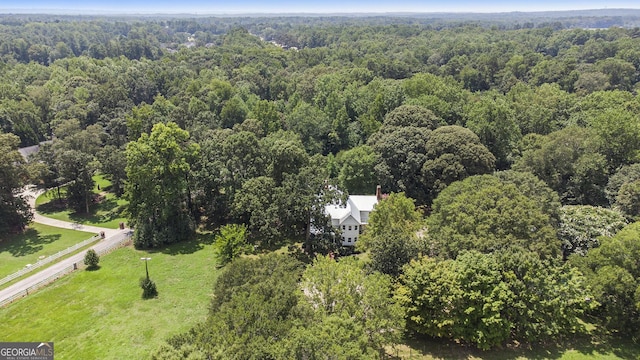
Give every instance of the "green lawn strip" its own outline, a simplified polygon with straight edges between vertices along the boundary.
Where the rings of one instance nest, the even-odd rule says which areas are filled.
[[[507,346],[503,348],[483,351],[471,347],[467,347],[450,341],[425,338],[417,339],[405,339],[404,343],[397,345],[395,349],[388,349],[387,354],[398,359],[432,360],[439,359],[465,359],[470,360],[493,359],[499,360],[522,359],[558,359],[562,360],[621,359],[640,358],[640,344],[635,343],[630,339],[623,339],[613,336],[577,336],[572,339],[562,341],[558,344],[544,346],[539,344],[533,344],[529,346]]]
[[[35,223],[31,223],[28,229],[23,234],[15,235],[4,238],[0,241],[0,279],[6,276],[16,272],[23,268],[28,264],[33,264],[37,262],[40,256],[49,256],[90,238],[96,234],[92,233],[53,227]],[[8,284],[2,285],[5,288]]]
[[[56,359],[144,359],[169,336],[183,332],[206,317],[214,280],[218,274],[211,244],[202,245],[195,241],[176,245],[159,252],[139,251],[129,247],[117,250],[100,259],[100,269],[95,271],[79,270],[30,296],[22,299],[0,310],[0,332],[3,336],[3,341],[54,341]],[[158,299],[142,300],[139,279],[145,275],[144,263],[140,257],[152,257],[148,264],[151,279],[156,282],[159,294]]]
[[[39,271],[46,269],[67,258],[75,254],[79,253],[84,252],[90,248],[91,246],[95,245],[98,240],[95,241],[80,248],[73,252],[59,258],[49,263],[23,275],[12,280],[0,286],[0,289],[4,289],[32,275]],[[80,264],[81,267],[85,265]]]
[[[107,191],[111,185],[110,181],[99,175],[95,175],[93,178],[96,184],[93,190],[94,194],[102,194],[103,198],[100,203],[90,205],[91,214],[78,214],[67,208],[61,208],[59,203],[56,201],[58,197],[57,189],[51,189],[40,195],[36,200],[36,210],[44,216],[59,220],[116,229],[121,222],[126,222],[125,218],[120,216],[120,210],[123,205],[127,204],[127,201],[121,198],[117,198],[114,194]],[[60,191],[63,198],[65,197],[66,187],[62,186]]]

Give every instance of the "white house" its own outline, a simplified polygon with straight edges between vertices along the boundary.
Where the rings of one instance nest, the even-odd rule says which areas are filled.
[[[369,217],[375,206],[383,197],[380,186],[377,186],[376,195],[350,195],[345,204],[330,204],[325,207],[325,211],[331,218],[331,225],[341,230],[343,246],[354,246],[359,236],[367,225]]]

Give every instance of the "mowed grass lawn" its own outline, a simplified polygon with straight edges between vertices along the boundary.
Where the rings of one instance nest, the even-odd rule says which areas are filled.
[[[0,332],[3,341],[54,341],[56,359],[146,359],[169,336],[183,332],[206,318],[213,284],[218,274],[210,240],[203,244],[193,241],[172,246],[157,252],[138,251],[130,247],[120,249],[100,258],[100,269],[95,271],[80,270],[59,280],[47,287],[0,310]],[[157,283],[159,298],[147,300],[140,299],[142,291],[138,280],[145,275],[144,263],[140,257],[152,257],[148,264],[151,279]]]
[[[126,222],[125,218],[121,216],[120,211],[121,207],[127,204],[126,200],[116,197],[114,194],[107,191],[111,185],[111,182],[100,175],[93,176],[95,183],[93,191],[96,194],[102,194],[103,198],[99,203],[90,205],[90,214],[79,214],[68,208],[61,208],[59,203],[56,201],[58,196],[57,189],[51,189],[39,196],[36,200],[36,210],[44,216],[59,220],[109,228],[118,228],[120,222]],[[63,199],[66,193],[66,187],[61,187],[60,192]]]
[[[94,236],[93,233],[64,229],[49,226],[35,223],[31,223],[28,228],[24,233],[18,235],[0,236],[0,279],[22,269],[28,264],[33,264],[38,261],[40,256],[49,256]]]

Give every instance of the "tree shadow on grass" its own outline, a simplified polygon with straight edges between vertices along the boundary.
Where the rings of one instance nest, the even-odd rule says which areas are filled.
[[[120,207],[117,203],[117,199],[104,199],[103,201],[90,205],[90,213],[80,213],[74,212],[69,214],[69,218],[74,222],[99,224],[104,222],[108,222],[114,219],[121,217],[121,211]]]
[[[7,238],[3,238],[0,242],[0,252],[8,252],[15,257],[20,257],[36,253],[42,250],[45,244],[50,244],[60,239],[61,235],[59,234],[40,235],[38,231],[34,229],[27,229],[24,233]]]
[[[593,334],[591,335],[576,335],[572,338],[550,343],[521,344],[517,343],[509,344],[501,348],[485,351],[480,350],[472,346],[468,346],[452,341],[431,338],[427,336],[415,335],[407,335],[404,342],[411,350],[406,349],[389,351],[390,359],[405,359],[418,356],[429,356],[442,359],[467,359],[472,358],[506,360],[512,360],[520,358],[533,359],[559,359],[569,350],[594,357],[611,354],[624,359],[636,359],[640,357],[640,345],[635,343],[631,340],[606,334]]]
[[[117,203],[117,198],[102,199],[100,202],[91,204],[89,213],[70,212],[68,216],[69,221],[84,224],[99,224],[108,222],[121,217],[121,207]],[[53,214],[70,210],[66,205],[66,201],[53,200],[49,202],[38,206],[37,211],[46,216],[50,216]]]
[[[67,209],[66,205],[66,201],[62,200],[62,201],[55,199],[45,203],[37,206],[36,208],[38,212],[47,215],[59,212],[64,211]]]
[[[97,266],[89,266],[85,268],[86,271],[90,271],[91,272],[99,270],[102,267],[99,265],[95,265]]]
[[[203,249],[205,245],[211,245],[214,241],[214,237],[211,233],[207,234],[198,233],[193,239],[177,243],[164,246],[163,248],[150,250],[150,252],[160,252],[169,255],[190,254],[194,253]]]

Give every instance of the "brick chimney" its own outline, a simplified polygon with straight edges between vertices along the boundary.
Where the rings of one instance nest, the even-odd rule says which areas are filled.
[[[378,202],[382,200],[382,196],[381,187],[380,185],[377,185],[376,190],[376,197]]]

